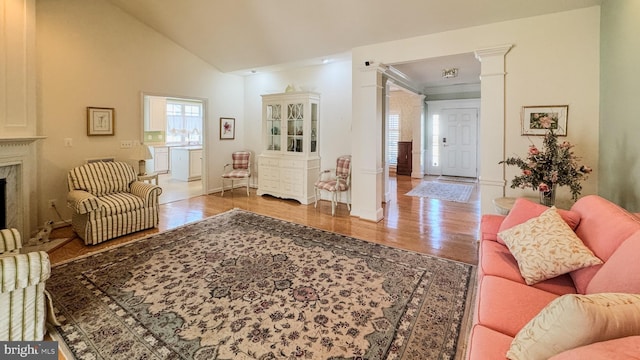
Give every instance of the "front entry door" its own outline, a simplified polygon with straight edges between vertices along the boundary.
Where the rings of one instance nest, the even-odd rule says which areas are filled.
[[[444,109],[442,113],[444,121],[443,132],[441,141],[442,149],[442,175],[468,177],[476,178],[477,174],[477,131],[478,109],[472,108],[461,108],[459,109]]]

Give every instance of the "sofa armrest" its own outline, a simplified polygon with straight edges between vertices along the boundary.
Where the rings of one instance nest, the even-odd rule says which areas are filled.
[[[152,206],[157,204],[159,195],[162,193],[162,188],[156,185],[144,182],[138,181],[134,181],[131,185],[131,193],[143,199],[146,206]]]
[[[95,196],[88,192],[81,190],[71,190],[67,196],[67,205],[77,213],[80,214],[85,214],[99,209],[101,204],[100,200]]]
[[[18,253],[18,251],[22,246],[22,242],[20,234],[17,229],[13,228],[8,229],[4,229],[0,230],[0,253],[13,252]]]
[[[488,240],[497,241],[497,234],[500,227],[506,216],[502,215],[488,214],[484,214],[481,219],[480,230],[480,234],[481,240]]]
[[[47,253],[42,251],[38,251],[25,254],[19,254],[0,258],[0,292],[5,293],[29,287],[45,281],[50,277],[50,262]]]

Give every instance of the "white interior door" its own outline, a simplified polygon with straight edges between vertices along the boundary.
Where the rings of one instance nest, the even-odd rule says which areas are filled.
[[[444,109],[442,112],[442,137],[441,141],[442,149],[442,175],[468,177],[477,177],[477,131],[478,109],[472,108],[459,108],[457,109]]]

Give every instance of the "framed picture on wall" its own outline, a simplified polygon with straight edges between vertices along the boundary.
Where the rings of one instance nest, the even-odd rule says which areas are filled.
[[[558,136],[567,136],[568,105],[548,105],[546,106],[524,106],[522,110],[522,135],[545,135],[549,128],[553,130]]]
[[[235,118],[227,118],[221,117],[220,120],[220,139],[227,140],[233,140],[235,137]]]
[[[112,136],[115,134],[114,127],[115,123],[114,112],[114,108],[109,108],[87,107],[87,136]]]

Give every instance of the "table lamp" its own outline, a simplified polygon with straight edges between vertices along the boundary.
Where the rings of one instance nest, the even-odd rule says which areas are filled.
[[[152,155],[148,146],[144,144],[139,144],[141,145],[136,146],[133,153],[131,157],[133,159],[138,160],[139,168],[139,175],[146,175],[146,160],[150,160],[153,159]]]

